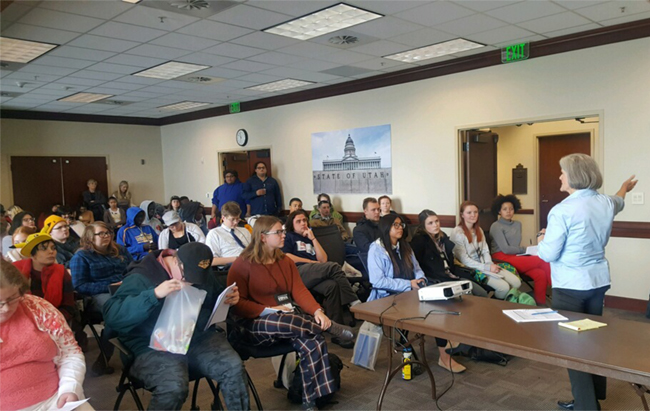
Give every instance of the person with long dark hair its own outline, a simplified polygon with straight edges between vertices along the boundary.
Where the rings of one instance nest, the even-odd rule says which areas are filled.
[[[9,228],[8,235],[2,239],[2,248],[5,255],[9,250],[12,245],[12,237],[15,231],[20,227],[29,227],[33,228],[37,231],[36,224],[36,220],[32,212],[26,211],[21,211],[15,215],[13,219]]]
[[[259,161],[255,163],[255,171],[251,177],[243,185],[242,195],[247,204],[250,205],[250,215],[278,215],[282,208],[283,204],[281,191],[278,182],[272,177],[268,176],[268,169],[264,162]]]

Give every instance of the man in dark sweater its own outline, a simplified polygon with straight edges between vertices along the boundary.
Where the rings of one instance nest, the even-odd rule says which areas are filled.
[[[149,410],[180,410],[187,397],[189,388],[188,374],[196,372],[217,381],[221,386],[221,392],[229,410],[249,410],[249,398],[242,361],[227,340],[224,332],[218,332],[212,327],[204,331],[216,301],[221,291],[211,272],[212,251],[203,243],[193,242],[181,246],[178,251],[166,250],[152,252],[138,263],[131,266],[128,275],[113,297],[108,300],[104,307],[104,320],[109,327],[118,333],[120,341],[132,351],[135,357],[131,371],[134,377],[140,379],[153,394],[149,406]],[[149,347],[150,338],[163,306],[165,297],[179,290],[184,286],[192,286],[207,292],[198,317],[187,354],[183,355],[155,350]],[[224,301],[230,305],[236,304],[240,298],[236,286]]]
[[[366,257],[370,246],[380,235],[378,224],[380,217],[380,209],[378,201],[375,198],[369,197],[364,199],[363,203],[364,217],[357,222],[353,232],[353,240],[362,255]]]

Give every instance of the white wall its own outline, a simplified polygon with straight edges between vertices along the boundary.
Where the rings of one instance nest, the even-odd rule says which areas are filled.
[[[12,181],[10,163],[10,156],[106,156],[108,165],[108,181],[109,191],[114,192],[121,180],[129,180],[134,202],[139,202],[148,199],[154,199],[163,203],[168,199],[164,196],[163,183],[162,151],[159,127],[149,126],[121,125],[73,122],[39,121],[3,119],[1,123],[2,136],[0,146],[1,161],[0,202],[8,207],[13,204]],[[34,184],[38,183],[38,176],[34,176]],[[141,159],[145,159],[145,165],[141,165]]]

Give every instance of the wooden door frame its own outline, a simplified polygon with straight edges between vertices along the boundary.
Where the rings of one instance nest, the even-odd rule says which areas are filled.
[[[271,160],[273,158],[273,153],[272,146],[263,146],[259,147],[245,146],[236,149],[232,149],[220,151],[217,152],[218,171],[219,177],[219,182],[218,186],[224,184],[223,171],[224,173],[225,169],[221,160],[223,154],[237,153],[254,151],[263,150],[269,150]],[[239,180],[243,183],[251,176],[239,176]],[[277,171],[272,170],[272,175],[276,176]],[[274,167],[274,163],[275,162],[271,161],[272,167]]]

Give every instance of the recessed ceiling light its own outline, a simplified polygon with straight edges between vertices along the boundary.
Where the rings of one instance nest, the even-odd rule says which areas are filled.
[[[383,15],[371,12],[342,3],[338,4],[314,13],[298,18],[264,30],[264,32],[275,34],[301,40],[306,40],[373,20],[384,16]]]
[[[165,106],[158,107],[159,110],[168,110],[179,111],[191,109],[204,106],[211,104],[209,103],[185,101]]]
[[[4,37],[0,37],[0,60],[4,61],[22,63],[27,63],[57,47],[59,45],[35,42],[10,38]]]
[[[88,93],[78,93],[56,100],[58,101],[69,102],[82,103],[89,103],[115,96],[113,95],[106,94]]]
[[[313,82],[291,79],[286,79],[277,81],[268,83],[246,88],[252,90],[262,91],[269,92],[274,92],[303,86],[315,83]]]
[[[204,69],[210,68],[211,66],[200,65],[178,62],[172,61],[132,74],[138,76],[162,79],[172,79]]]
[[[457,53],[468,50],[485,47],[485,45],[462,39],[456,39],[407,51],[386,56],[384,58],[410,63],[416,62],[442,56]]]
[[[121,0],[124,2],[135,4],[136,4],[142,1],[143,0]]]

